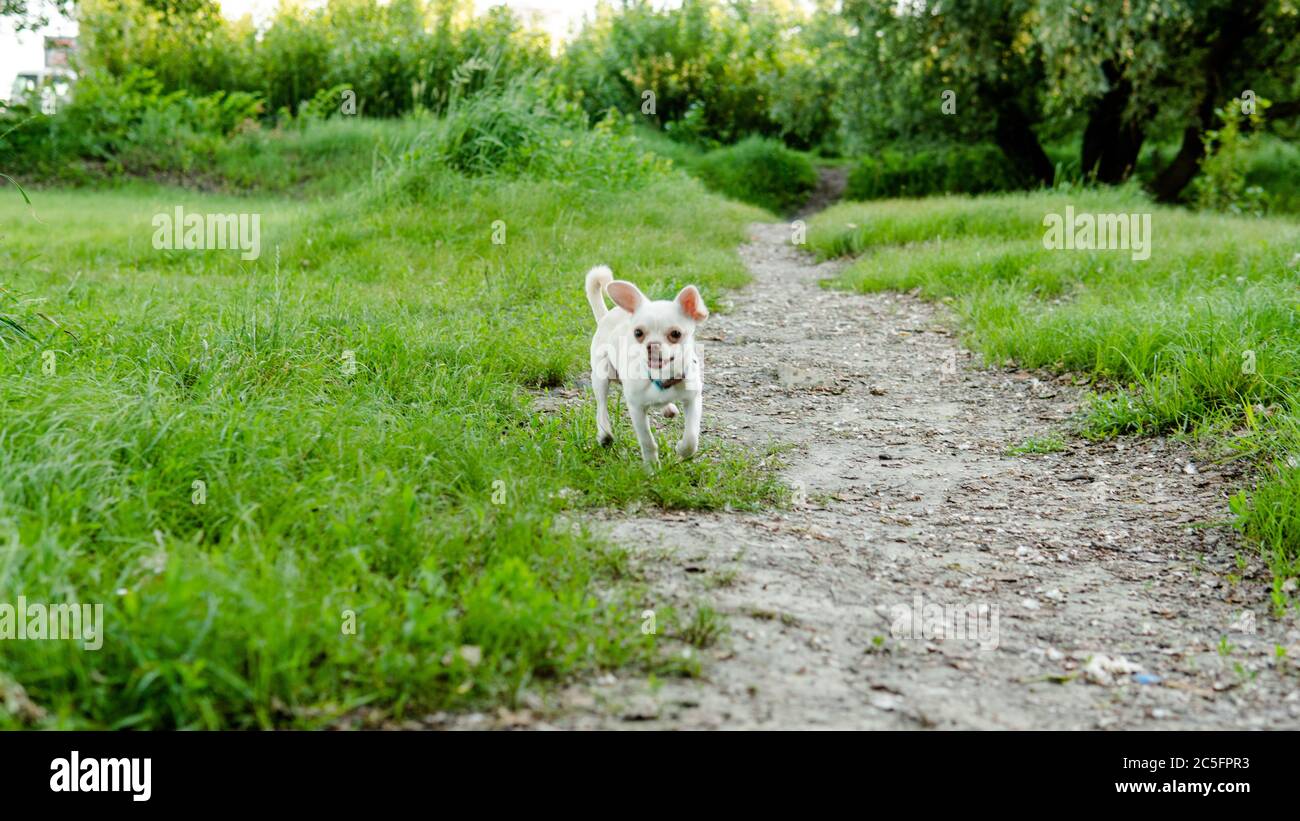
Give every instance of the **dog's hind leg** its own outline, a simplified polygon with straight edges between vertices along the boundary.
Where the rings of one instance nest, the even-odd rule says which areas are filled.
[[[612,426],[608,408],[608,400],[610,381],[605,375],[603,365],[592,370],[592,383],[597,402],[597,419],[598,443],[602,446],[610,446],[613,441]]]
[[[673,418],[677,416],[679,412],[677,407],[674,403],[670,403],[662,408],[663,416],[667,418]]]

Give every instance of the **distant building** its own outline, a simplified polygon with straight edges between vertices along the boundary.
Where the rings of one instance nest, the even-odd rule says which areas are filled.
[[[64,102],[70,98],[75,77],[72,58],[76,49],[76,37],[46,36],[44,40],[44,68],[18,71],[8,97],[12,103],[36,99],[42,113],[51,114]]]
[[[72,61],[71,59],[76,50],[76,38],[67,36],[44,36],[45,66],[48,70],[58,68],[71,70]]]

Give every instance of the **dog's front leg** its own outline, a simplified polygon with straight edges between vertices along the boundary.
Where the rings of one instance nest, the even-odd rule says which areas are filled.
[[[697,394],[685,400],[685,409],[684,430],[682,438],[676,448],[677,455],[684,459],[688,459],[695,455],[698,449],[702,411],[702,394]]]
[[[640,446],[642,457],[646,467],[652,469],[658,465],[658,447],[650,424],[646,407],[632,404],[629,400],[628,404],[629,416]]]
[[[600,367],[592,370],[592,383],[597,402],[597,417],[598,443],[602,446],[609,446],[613,441],[612,426],[608,410],[608,398],[610,381]]]

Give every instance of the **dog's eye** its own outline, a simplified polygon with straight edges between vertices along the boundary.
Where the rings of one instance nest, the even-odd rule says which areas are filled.
[[[676,343],[680,341],[682,337],[682,332],[678,329],[671,329],[668,334],[668,340],[673,343]]]
[[[634,333],[635,338],[639,341],[643,339],[645,335],[645,331],[641,328],[635,328]]]

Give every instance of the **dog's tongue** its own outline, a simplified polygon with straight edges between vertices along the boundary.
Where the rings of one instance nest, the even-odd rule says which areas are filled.
[[[656,371],[662,368],[663,364],[663,360],[661,355],[656,353],[652,353],[648,355],[648,364],[651,369]]]

